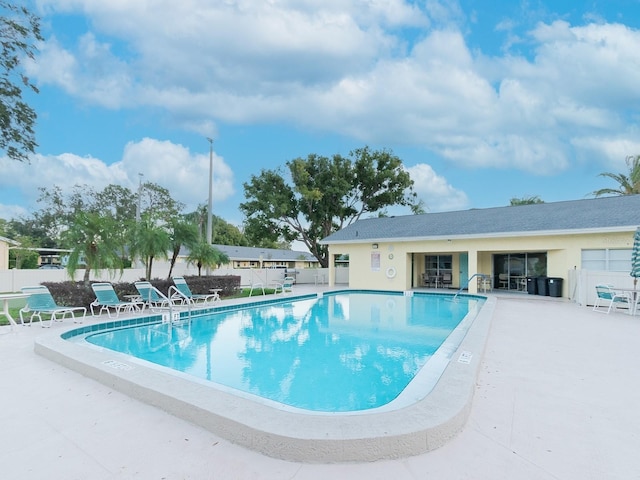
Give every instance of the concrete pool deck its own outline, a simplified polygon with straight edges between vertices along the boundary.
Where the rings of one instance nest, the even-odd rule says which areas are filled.
[[[638,379],[640,319],[622,313],[602,314],[559,299],[522,295],[499,295],[469,418],[462,432],[437,450],[405,459],[343,464],[306,464],[273,459],[223,440],[204,429],[135,400],[33,353],[34,339],[50,331],[39,327],[18,327],[14,333],[5,333],[9,327],[1,327],[0,352],[3,360],[0,369],[0,435],[3,478],[38,479],[110,479],[133,478],[197,479],[214,478],[260,479],[389,478],[396,480],[429,478],[464,479],[639,479],[640,467],[636,454],[640,449],[640,383]],[[66,330],[70,321],[50,330]]]

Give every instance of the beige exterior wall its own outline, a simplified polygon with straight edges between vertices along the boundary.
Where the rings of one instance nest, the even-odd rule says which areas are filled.
[[[4,242],[5,241],[0,240],[0,270],[5,270],[9,268],[9,247],[8,243]]]
[[[407,290],[421,285],[421,275],[424,271],[425,259],[426,255],[441,254],[453,255],[453,288],[460,288],[460,253],[468,254],[468,279],[477,273],[493,274],[493,266],[492,259],[494,254],[543,252],[547,254],[547,276],[563,278],[563,297],[567,294],[567,279],[569,270],[581,269],[582,249],[601,249],[632,248],[634,231],[618,233],[564,234],[512,237],[448,239],[417,241],[371,242],[356,244],[334,244],[329,246],[331,258],[343,254],[349,254],[349,286],[353,288],[393,290]],[[473,281],[469,285],[469,293],[477,293],[477,282]],[[332,279],[334,266],[330,265]],[[375,242],[378,248],[372,248]]]

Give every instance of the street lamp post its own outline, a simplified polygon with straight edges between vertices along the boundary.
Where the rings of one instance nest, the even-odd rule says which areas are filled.
[[[212,228],[212,207],[213,177],[213,139],[209,137],[206,137],[210,144],[209,181],[208,211],[207,212],[207,240],[208,244],[212,245],[212,237],[213,233]],[[210,268],[211,267],[207,266],[207,275],[210,275]]]
[[[143,174],[139,173],[138,199],[136,211],[136,223],[140,222],[141,216],[141,212],[142,190],[142,180]]]

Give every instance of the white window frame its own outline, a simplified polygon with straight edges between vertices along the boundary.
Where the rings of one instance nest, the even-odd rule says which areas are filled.
[[[631,268],[631,251],[630,247],[625,249],[583,249],[581,253],[581,268],[585,270],[610,271],[615,272],[628,272]]]

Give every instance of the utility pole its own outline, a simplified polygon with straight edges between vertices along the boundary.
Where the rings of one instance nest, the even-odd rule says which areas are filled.
[[[209,137],[206,137],[210,144],[209,167],[209,193],[208,200],[207,223],[207,232],[206,236],[207,242],[211,246],[213,238],[212,223],[212,211],[213,175],[213,139]],[[211,267],[207,266],[207,275],[210,275],[210,268]]]

